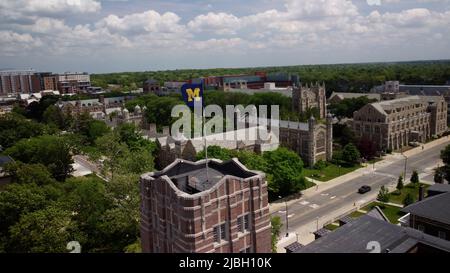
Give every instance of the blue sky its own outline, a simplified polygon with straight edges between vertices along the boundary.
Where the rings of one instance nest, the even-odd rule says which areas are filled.
[[[243,1],[231,0],[13,0],[0,0],[0,68],[34,68],[41,71],[86,71],[91,73],[196,68],[268,66],[307,64],[436,59],[450,59],[450,0],[247,0]]]

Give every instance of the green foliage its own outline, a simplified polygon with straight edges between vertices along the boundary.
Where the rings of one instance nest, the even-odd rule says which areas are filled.
[[[414,196],[410,193],[408,193],[405,197],[403,201],[404,202],[402,202],[405,207],[410,205],[414,203],[415,201],[415,200]]]
[[[319,170],[324,170],[328,165],[328,163],[326,161],[320,160],[314,165],[314,169]]]
[[[44,134],[45,130],[44,126],[36,122],[32,121],[26,119],[22,116],[13,113],[0,116],[0,146],[6,149],[12,146],[19,141],[19,140],[38,136]]]
[[[340,118],[353,118],[353,114],[354,112],[359,110],[364,106],[368,104],[377,101],[374,99],[369,99],[368,97],[364,96],[365,97],[361,97],[346,99],[343,100],[338,103],[332,103],[329,108],[331,112],[335,115]]]
[[[294,193],[306,188],[306,182],[302,174],[303,167],[303,163],[301,159],[296,153],[285,148],[280,148],[274,151],[266,152],[261,156],[249,151],[235,151],[222,148],[218,146],[208,146],[208,157],[219,159],[224,161],[229,160],[235,157],[250,170],[259,170],[266,173],[269,186],[269,192],[274,196],[282,195],[285,196]],[[205,156],[204,151],[197,153],[197,160],[203,159]]]
[[[382,186],[378,194],[377,199],[378,201],[386,203],[389,202],[390,197],[388,189],[384,186]]]
[[[238,154],[234,151],[223,148],[219,146],[213,145],[207,147],[208,153],[208,158],[212,158],[217,159],[224,161],[230,160],[231,159],[237,155]],[[197,160],[200,160],[205,158],[205,152],[204,150],[197,153]]]
[[[399,192],[404,188],[403,177],[404,176],[399,176],[398,180],[397,185],[396,187]]]
[[[132,89],[133,86],[142,87],[145,79],[153,78],[161,84],[166,81],[186,81],[190,79],[206,76],[220,76],[234,74],[242,74],[260,72],[274,73],[283,72],[300,75],[303,82],[325,82],[329,96],[331,91],[350,92],[368,92],[373,86],[382,84],[387,80],[398,80],[407,84],[444,84],[450,77],[450,62],[446,61],[421,61],[420,62],[382,63],[348,64],[320,65],[308,65],[276,67],[240,68],[197,69],[162,71],[131,72],[104,74],[95,74],[91,75],[91,79],[94,85],[106,87],[107,84],[117,84],[121,85],[126,89]]]
[[[440,156],[443,161],[445,165],[439,169],[439,173],[438,176],[443,176],[447,181],[450,181],[450,145],[447,145],[444,150],[441,151],[441,155]],[[437,178],[440,179],[439,177]]]
[[[269,172],[272,177],[271,182],[269,179],[269,188],[273,194],[277,195],[286,196],[298,192],[306,187],[306,181],[302,174],[303,164],[302,160],[296,153],[285,148],[280,148],[274,151],[264,152],[263,157],[270,168]]]
[[[338,123],[333,125],[333,138],[334,142],[339,143],[342,147],[350,143],[356,143],[356,137],[352,129],[348,126],[344,124],[340,124]]]
[[[358,164],[360,157],[360,153],[356,147],[356,146],[350,143],[345,146],[342,151],[342,161],[346,164],[352,166],[356,164]]]
[[[51,203],[55,196],[53,194],[49,194],[45,191],[51,192],[46,188],[40,187],[33,183],[31,184],[14,184],[7,185],[6,190],[0,191],[0,220],[0,237],[4,238],[8,233],[9,227],[16,223],[19,219],[21,215],[45,208],[47,206]]]
[[[54,105],[49,105],[46,109],[43,114],[42,118],[43,122],[47,123],[47,124],[55,126],[60,129],[63,130],[69,127],[68,121],[63,113],[60,108]]]
[[[19,161],[19,162],[10,163],[6,166],[5,171],[12,176],[12,182],[20,184],[31,184],[33,183],[37,185],[46,185],[51,184],[54,180],[51,175],[51,174],[45,166],[41,164],[25,164]]]
[[[414,170],[410,180],[413,185],[418,185],[420,183],[419,176],[418,172],[415,169],[415,172]]]
[[[277,247],[278,239],[280,235],[282,226],[281,219],[279,216],[274,216],[272,217],[271,218],[271,245],[272,253],[277,253]]]
[[[21,161],[25,163],[38,164],[44,164],[52,174],[55,179],[62,181],[72,172],[72,168],[71,164],[73,163],[72,157],[69,145],[64,140],[62,137],[45,135],[38,137],[22,140],[18,142],[12,147],[8,148],[5,152],[5,154],[10,155],[13,159]]]
[[[10,228],[11,252],[56,253],[68,252],[66,249],[67,243],[73,240],[81,240],[75,235],[77,234],[76,230],[77,228],[76,223],[72,220],[70,211],[63,210],[59,208],[50,206],[50,207],[23,215],[17,223]]]
[[[434,178],[434,182],[439,184],[443,184],[444,182],[445,177],[447,172],[446,173],[446,168],[449,168],[444,166],[445,167],[436,168],[435,171]]]

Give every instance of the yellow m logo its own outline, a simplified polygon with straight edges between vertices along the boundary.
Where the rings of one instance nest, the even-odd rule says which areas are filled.
[[[201,100],[200,95],[200,88],[195,88],[194,90],[190,89],[187,89],[186,92],[188,96],[188,102],[192,102],[195,97],[196,102]]]

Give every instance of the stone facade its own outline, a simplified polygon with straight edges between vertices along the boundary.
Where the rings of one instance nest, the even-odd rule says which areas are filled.
[[[281,145],[290,149],[298,153],[302,159],[307,165],[312,166],[320,160],[328,161],[332,159],[333,151],[333,133],[332,118],[329,114],[326,120],[326,124],[319,124],[313,117],[306,123],[280,121],[280,141]]]
[[[367,137],[375,143],[379,150],[397,150],[407,145],[411,142],[424,142],[434,136],[440,136],[447,131],[447,104],[442,96],[409,96],[403,98],[387,101],[369,104],[354,113],[354,118],[352,124],[353,129],[357,137]]]
[[[217,160],[208,160],[209,179],[206,175],[205,160],[195,163],[181,160],[177,160],[162,171],[143,175],[140,182],[141,196],[141,240],[143,252],[160,253],[271,253],[271,230],[267,186],[267,182],[263,173],[248,170],[236,159],[226,162],[221,162]]]
[[[293,89],[292,96],[293,110],[300,113],[306,112],[310,109],[314,108],[318,109],[319,113],[321,119],[325,118],[327,113],[327,109],[326,92],[325,85],[317,83],[314,85],[312,83],[310,87],[307,83],[305,86],[301,85],[299,87],[295,86]]]
[[[265,122],[269,135],[269,140],[263,141],[258,136],[256,140],[246,140],[245,137],[252,133],[256,135],[261,125],[254,125],[246,124],[245,129],[226,132],[222,134],[210,135],[206,137],[208,146],[218,146],[232,150],[242,150],[251,151],[260,154],[266,151],[272,151],[281,146],[286,147],[296,152],[308,166],[312,166],[319,160],[327,161],[332,159],[333,151],[333,144],[332,117],[328,114],[325,124],[319,123],[312,117],[308,123],[304,123],[285,121],[278,121],[277,132],[272,130],[269,120]],[[159,150],[156,162],[158,168],[164,168],[178,158],[194,161],[197,153],[203,151],[205,142],[203,138],[195,138],[191,139],[185,138],[175,140],[175,138],[167,135],[156,139]],[[224,140],[218,140],[220,136]]]

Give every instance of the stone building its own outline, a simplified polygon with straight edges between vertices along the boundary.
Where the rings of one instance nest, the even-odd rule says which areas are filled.
[[[225,162],[215,160],[191,162],[178,159],[162,171],[142,175],[140,184],[141,198],[141,242],[143,252],[160,253],[271,253],[271,231],[266,174],[256,171],[250,171],[236,159]]]
[[[281,146],[286,147],[298,153],[302,159],[307,165],[312,166],[320,160],[327,161],[331,161],[333,154],[333,120],[331,115],[327,115],[325,124],[319,123],[312,117],[309,119],[308,123],[304,123],[285,121],[280,121],[279,139]]]
[[[230,131],[220,134],[215,134],[206,136],[207,146],[218,146],[232,150],[245,150],[254,152],[260,154],[266,151],[272,151],[281,146],[286,147],[296,152],[308,166],[313,166],[318,160],[331,160],[333,152],[332,123],[332,117],[328,115],[325,124],[319,123],[313,117],[306,123],[286,121],[280,121],[272,128],[270,121],[264,121],[265,125],[259,124],[246,124],[245,129]],[[156,139],[159,150],[156,162],[159,168],[163,168],[173,162],[175,159],[179,158],[194,161],[197,153],[203,151],[205,143],[203,137],[195,138],[175,138],[171,136],[165,136]],[[258,135],[259,129],[267,131],[269,136],[268,140],[262,140]],[[246,137],[249,135],[255,135],[257,139],[250,139]]]
[[[325,118],[327,113],[327,109],[326,92],[325,85],[317,83],[315,84],[307,85],[294,86],[292,96],[293,110],[297,112],[302,113],[314,108],[318,109],[319,113],[321,119]]]
[[[160,92],[161,88],[159,82],[153,79],[149,79],[143,82],[143,90],[144,94],[157,94]]]
[[[411,142],[424,142],[434,136],[440,136],[447,131],[447,104],[442,96],[409,96],[403,98],[375,103],[369,104],[354,113],[352,125],[354,131],[357,137],[366,137],[374,142],[379,150],[397,150],[407,145]]]

